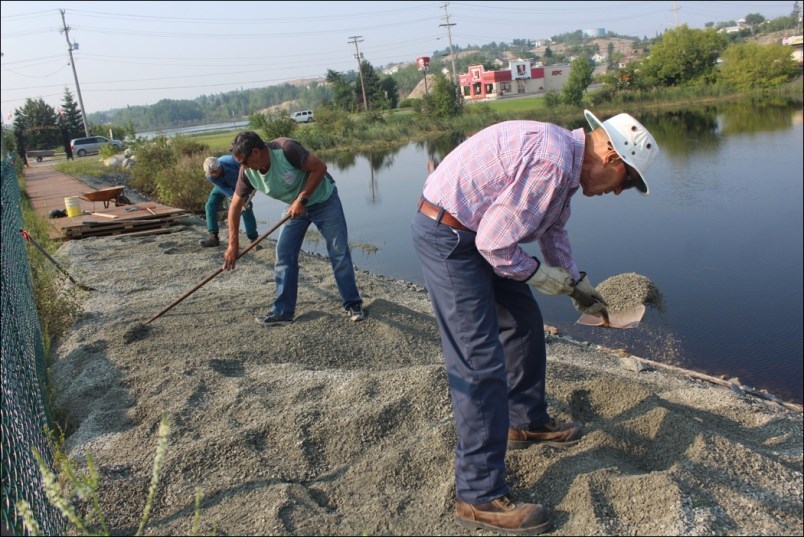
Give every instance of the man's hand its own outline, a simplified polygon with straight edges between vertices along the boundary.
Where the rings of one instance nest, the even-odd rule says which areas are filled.
[[[573,291],[572,278],[568,271],[559,267],[553,267],[540,263],[539,268],[527,282],[545,295],[554,295],[569,294]]]
[[[581,277],[574,287],[572,295],[573,304],[576,310],[582,314],[587,314],[598,317],[606,310],[607,304],[600,293],[594,288],[587,277],[585,272],[581,272]],[[575,292],[576,290],[583,294],[580,295]]]
[[[287,213],[293,218],[303,215],[306,211],[306,205],[304,204],[297,198],[288,208]]]
[[[229,244],[226,251],[224,255],[224,261],[223,270],[234,270],[238,256],[238,251],[239,247],[238,240],[230,236],[229,240]]]

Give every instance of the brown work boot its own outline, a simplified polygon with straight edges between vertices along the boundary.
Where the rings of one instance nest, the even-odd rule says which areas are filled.
[[[220,245],[219,237],[217,233],[210,233],[207,239],[200,241],[200,245],[204,247],[216,247]]]
[[[521,429],[509,429],[508,434],[508,448],[513,450],[524,449],[537,444],[546,445],[556,447],[567,447],[572,446],[578,443],[582,434],[581,427],[572,422],[564,423],[559,423],[554,419],[551,418],[549,422],[539,428],[523,430]]]
[[[507,495],[487,503],[479,504],[470,504],[456,499],[454,518],[456,523],[470,530],[479,529],[486,529],[512,535],[530,535],[542,533],[548,529],[551,524],[545,508],[541,504],[523,503],[514,502],[510,496]]]

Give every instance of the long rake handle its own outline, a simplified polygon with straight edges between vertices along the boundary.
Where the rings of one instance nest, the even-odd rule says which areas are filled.
[[[214,278],[224,270],[222,266],[211,274],[185,294],[148,320],[144,324],[149,324],[177,305]],[[290,214],[286,215],[271,228],[256,239],[246,248],[238,254],[236,259],[240,259],[244,255],[256,246],[290,218]]]
[[[23,229],[20,229],[22,236],[35,247],[55,266],[63,273],[64,273],[73,284],[85,290],[94,290],[93,288],[84,285],[76,281],[62,266],[58,264],[52,256],[36,241]]]

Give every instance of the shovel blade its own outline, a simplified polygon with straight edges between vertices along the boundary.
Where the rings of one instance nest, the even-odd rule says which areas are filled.
[[[643,303],[629,310],[615,313],[609,313],[609,321],[608,326],[605,322],[602,317],[593,316],[588,314],[583,314],[576,323],[588,326],[603,326],[611,328],[624,329],[629,329],[637,327],[644,315],[646,308]]]

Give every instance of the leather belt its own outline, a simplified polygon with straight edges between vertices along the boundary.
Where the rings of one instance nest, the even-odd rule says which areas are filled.
[[[442,208],[429,202],[422,197],[418,204],[418,211],[439,223],[443,224],[455,229],[466,231],[472,231],[462,224],[453,216]]]

